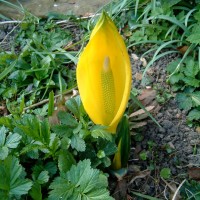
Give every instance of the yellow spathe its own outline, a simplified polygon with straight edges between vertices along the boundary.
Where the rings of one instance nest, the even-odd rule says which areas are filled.
[[[92,121],[96,124],[100,124],[108,127],[108,131],[112,133],[116,133],[116,128],[124,112],[129,98],[131,86],[131,71],[130,62],[126,47],[122,38],[118,32],[116,27],[113,22],[107,14],[103,13],[92,32],[90,39],[87,45],[81,55],[78,62],[76,74],[78,87],[83,104],[85,109]]]

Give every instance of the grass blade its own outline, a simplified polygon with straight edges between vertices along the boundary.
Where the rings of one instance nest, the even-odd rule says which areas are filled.
[[[0,75],[0,81],[10,73],[14,68],[17,61],[18,60],[16,60],[12,62],[9,67],[4,70]]]
[[[163,15],[159,15],[155,17],[149,17],[148,20],[155,19],[161,19],[169,21],[173,23],[174,24],[175,24],[185,31],[187,31],[187,27],[182,23],[178,20],[176,18]]]
[[[150,197],[152,196],[142,194],[137,192],[132,192],[132,194],[134,194],[136,196],[142,197],[142,198],[150,200],[162,200],[154,197]]]

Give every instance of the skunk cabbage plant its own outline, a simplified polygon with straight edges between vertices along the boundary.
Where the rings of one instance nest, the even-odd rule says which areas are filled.
[[[91,33],[90,40],[80,56],[77,67],[77,71],[76,71],[78,87],[84,108],[93,122],[100,125],[107,126],[110,133],[116,133],[116,128],[126,108],[130,93],[131,85],[131,72],[130,61],[126,47],[124,42],[111,18],[104,12],[103,12],[99,20]]]

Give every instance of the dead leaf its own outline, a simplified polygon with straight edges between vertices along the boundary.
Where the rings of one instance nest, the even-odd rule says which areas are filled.
[[[150,170],[143,170],[145,171],[140,171],[135,173],[134,172],[130,181],[129,180],[129,185],[133,183],[136,179],[139,179],[144,178],[150,175]]]
[[[133,117],[146,113],[145,110],[141,109],[129,115],[129,118]],[[147,106],[149,107],[145,107],[145,108],[148,112],[152,110],[153,110],[154,106]]]
[[[146,106],[151,105],[151,103],[156,97],[156,91],[152,89],[144,89],[138,97],[138,98],[142,103],[145,107]]]
[[[143,77],[142,73],[138,73],[138,71],[134,76],[136,80],[137,80],[141,81]]]
[[[188,46],[184,45],[185,46],[181,46],[177,47],[177,50],[181,52],[183,54],[185,54],[186,50],[187,52]]]
[[[130,122],[130,130],[135,129],[142,127],[145,127],[143,126],[147,125],[147,122],[141,122],[133,123],[135,122]]]
[[[193,167],[188,169],[189,178],[196,180],[199,180],[200,182],[200,168],[196,167]]]

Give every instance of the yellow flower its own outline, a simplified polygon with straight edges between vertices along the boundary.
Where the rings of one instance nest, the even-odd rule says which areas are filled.
[[[124,112],[129,98],[131,86],[131,73],[130,60],[127,51],[126,47],[122,38],[118,32],[116,27],[113,22],[110,18],[106,13],[102,13],[100,18],[92,32],[88,43],[81,55],[78,62],[76,74],[77,76],[77,82],[81,98],[85,109],[92,121],[96,124],[100,124],[108,127],[108,131],[112,133],[116,133],[116,128]]]

